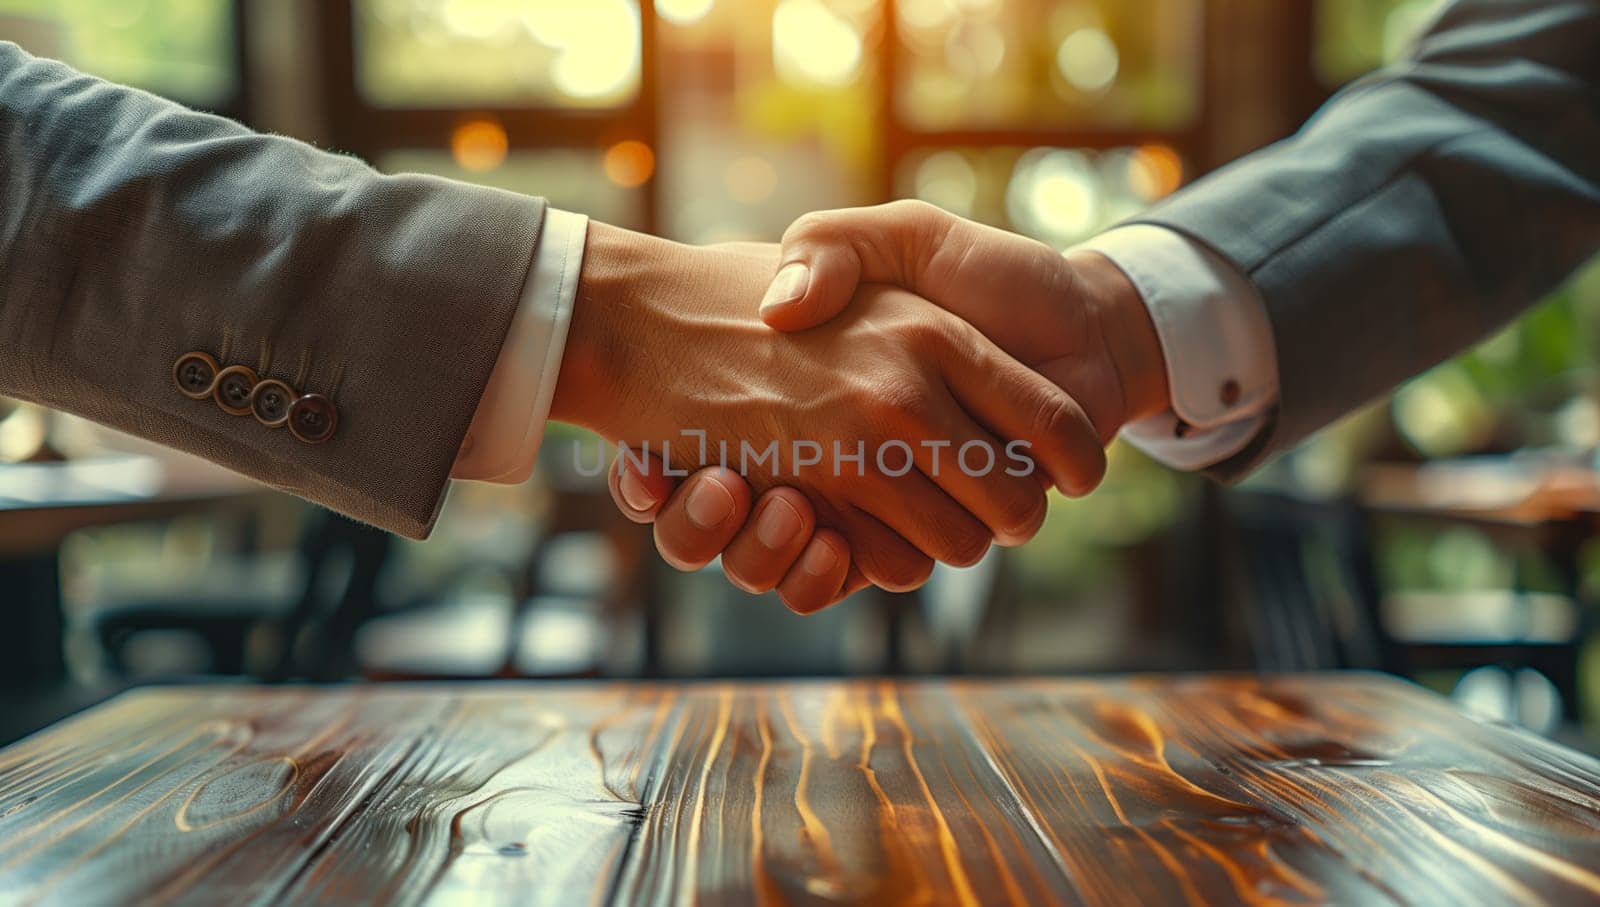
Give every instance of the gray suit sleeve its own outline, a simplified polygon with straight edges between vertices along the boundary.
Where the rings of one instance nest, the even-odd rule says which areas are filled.
[[[188,110],[143,92],[108,84],[0,42],[0,393],[37,402],[197,454],[366,522],[412,537],[426,536],[436,516],[452,464],[519,303],[543,219],[542,200],[425,177],[380,175],[359,161]],[[178,392],[173,363],[193,350],[332,399],[340,420],[331,440],[315,445]]]
[[[1462,0],[1448,7],[1407,59],[1349,87],[1326,105],[1297,135],[1216,172],[1138,219],[1178,231],[1216,250],[1252,278],[1266,302],[1275,337],[1281,384],[1280,406],[1252,447],[1216,470],[1222,478],[1235,477],[1340,416],[1466,347],[1518,315],[1600,249],[1600,0]]]

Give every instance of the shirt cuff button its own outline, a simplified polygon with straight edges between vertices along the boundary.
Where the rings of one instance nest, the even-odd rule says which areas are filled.
[[[1220,392],[1220,399],[1224,406],[1231,407],[1238,403],[1242,393],[1239,383],[1235,380],[1229,379],[1222,384]]]

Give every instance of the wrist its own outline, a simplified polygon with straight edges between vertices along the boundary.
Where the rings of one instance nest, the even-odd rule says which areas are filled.
[[[1067,258],[1085,290],[1085,300],[1094,313],[1094,321],[1104,342],[1122,392],[1124,424],[1166,411],[1172,406],[1165,355],[1147,304],[1134,284],[1114,262],[1098,252],[1079,251],[1068,254]]]
[[[619,366],[632,358],[625,332],[629,310],[647,298],[639,289],[648,285],[645,275],[661,253],[654,238],[590,220],[568,337],[551,406],[550,418],[588,428],[611,438],[619,419],[618,404],[620,384]]]

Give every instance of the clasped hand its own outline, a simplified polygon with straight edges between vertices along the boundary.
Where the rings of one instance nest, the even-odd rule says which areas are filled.
[[[871,583],[895,591],[924,583],[934,562],[974,564],[993,542],[1018,545],[1036,533],[1046,513],[1045,487],[1080,496],[1097,485],[1105,470],[1104,445],[1127,420],[1165,407],[1164,370],[1138,358],[1159,349],[1141,303],[1130,309],[1125,278],[1099,256],[1063,257],[1044,244],[958,219],[918,202],[808,216],[790,228],[781,247],[749,244],[696,249],[594,225],[552,417],[590,427],[632,452],[618,457],[610,481],[618,505],[632,520],[656,523],[656,544],[670,564],[693,570],[720,554],[730,581],[753,592],[776,588],[791,609],[813,612]],[[702,467],[678,486],[662,460],[679,469]]]

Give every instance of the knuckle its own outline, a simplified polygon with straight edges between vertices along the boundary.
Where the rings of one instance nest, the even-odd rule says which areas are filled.
[[[1081,411],[1075,402],[1063,392],[1058,391],[1045,394],[1042,400],[1036,406],[1031,427],[1036,437],[1043,439],[1058,439],[1071,435],[1082,417]]]
[[[831,212],[808,212],[795,219],[783,234],[783,243],[787,244],[804,240],[822,240],[827,238],[832,224]]]
[[[921,220],[939,216],[943,212],[939,207],[921,199],[900,199],[888,203],[885,208],[897,216],[915,220]]]
[[[959,348],[970,335],[965,332],[975,330],[960,319],[940,311],[919,310],[906,313],[894,321],[893,328],[895,337],[903,349],[924,353],[942,353]]]
[[[904,379],[891,383],[873,404],[884,424],[921,427],[931,424],[935,406],[931,389],[925,382]]]

